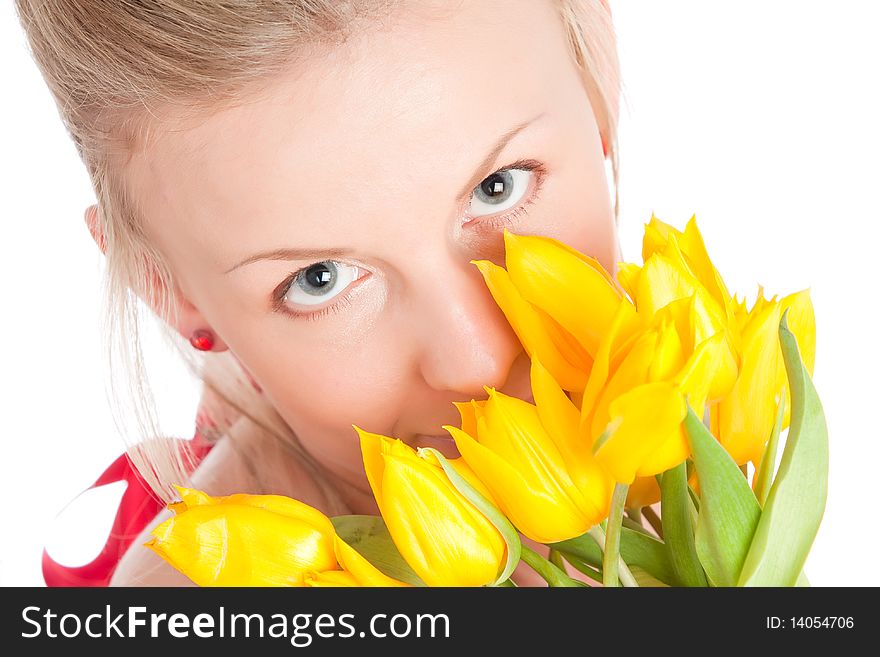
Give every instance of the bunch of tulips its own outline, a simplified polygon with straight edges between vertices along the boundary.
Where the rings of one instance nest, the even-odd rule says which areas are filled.
[[[552,238],[505,233],[505,268],[487,261],[473,261],[530,358],[533,403],[486,388],[487,398],[458,404],[461,426],[446,426],[461,456],[450,460],[432,448],[414,449],[398,440],[353,427],[359,434],[365,471],[382,516],[327,516],[303,503],[283,496],[239,494],[215,498],[193,489],[179,488],[181,501],[169,506],[176,514],[156,528],[148,546],[199,585],[252,586],[513,586],[511,576],[521,561],[552,586],[806,586],[803,567],[823,515],[827,490],[828,448],[824,415],[811,379],[815,355],[815,319],[808,289],[768,301],[760,288],[751,307],[731,294],[710,258],[694,217],[681,231],[653,217],[645,227],[641,265],[621,263],[614,277],[595,260]],[[545,547],[526,546],[521,536]]]

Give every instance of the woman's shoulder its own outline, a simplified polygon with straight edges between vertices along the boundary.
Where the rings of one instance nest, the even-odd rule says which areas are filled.
[[[172,515],[170,511],[163,509],[150,521],[129,547],[120,560],[110,581],[110,586],[179,586],[192,585],[191,581],[156,554],[144,545],[150,540],[153,529]],[[253,485],[248,470],[244,466],[236,451],[226,439],[220,439],[203,458],[192,473],[190,485],[213,496],[218,496],[244,491]]]
[[[189,485],[214,497],[237,493],[260,494],[278,494],[296,498],[318,508],[325,506],[319,487],[290,454],[286,455],[261,431],[245,418],[240,418],[213,446],[200,462],[191,475]],[[162,510],[145,528],[122,557],[110,582],[110,586],[169,586],[192,585],[192,582],[143,544],[150,540],[153,528],[171,516],[169,510]]]
[[[118,587],[163,587],[194,586],[193,582],[144,545],[149,539],[153,528],[170,517],[170,512],[164,510],[156,516],[133,542],[118,564],[108,585]]]

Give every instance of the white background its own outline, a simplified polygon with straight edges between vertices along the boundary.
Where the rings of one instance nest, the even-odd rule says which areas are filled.
[[[876,264],[880,144],[878,84],[880,5],[868,2],[764,1],[714,2],[613,0],[612,7],[617,28],[625,91],[620,134],[622,237],[625,259],[639,260],[642,225],[652,214],[680,226],[695,212],[714,260],[732,290],[753,298],[757,282],[773,294],[811,287],[817,316],[818,353],[814,379],[826,409],[831,439],[830,485],[826,515],[805,571],[815,585],[880,584],[874,563],[878,537],[874,491],[880,446],[877,418],[880,365],[875,331],[879,323]],[[0,237],[0,412],[0,494],[5,512],[0,527],[0,585],[41,585],[39,559],[55,515],[120,453],[123,443],[113,424],[106,401],[99,318],[101,259],[82,221],[83,209],[94,200],[88,179],[59,120],[50,96],[25,50],[23,38],[9,1],[0,6],[0,52],[6,89],[0,111],[0,182],[4,212]],[[197,394],[184,372],[166,357],[156,374],[169,392],[162,405],[165,431],[190,437]],[[98,532],[85,528],[78,533],[85,538]]]

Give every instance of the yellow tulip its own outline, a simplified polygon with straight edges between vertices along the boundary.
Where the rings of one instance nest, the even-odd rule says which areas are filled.
[[[592,364],[592,358],[571,334],[546,313],[525,300],[511,280],[507,271],[488,261],[473,261],[483,276],[486,284],[495,301],[506,317],[530,358],[537,358],[544,362],[555,378],[566,390],[582,391]]]
[[[401,441],[365,431],[355,427],[359,434],[365,470],[374,496],[392,539],[402,556],[428,586],[482,586],[494,582],[506,562],[506,545],[502,536],[491,522],[455,488],[435,458],[428,453],[417,452]],[[461,459],[453,459],[452,466],[491,501],[491,494],[476,479]]]
[[[638,311],[647,321],[671,304],[684,299],[690,299],[691,307],[690,326],[685,330],[679,325],[679,332],[686,352],[693,352],[697,345],[720,333],[724,336],[725,351],[721,354],[723,360],[719,369],[712,374],[708,395],[710,401],[718,400],[729,392],[735,380],[739,360],[737,332],[733,326],[732,301],[722,280],[709,260],[693,219],[689,223],[687,233],[680,233],[670,227],[663,233],[665,240],[661,245],[659,238],[648,240],[652,232],[660,234],[659,226],[666,226],[654,218],[646,229],[645,252],[649,254],[642,268],[632,266],[621,268],[622,284],[630,293]],[[677,235],[697,245],[692,247],[699,255],[696,263],[685,254],[679,244]]]
[[[520,236],[504,231],[506,270],[488,261],[473,261],[480,271],[497,304],[504,313],[530,357],[539,359],[565,390],[579,392],[583,390],[599,341],[606,330],[623,295],[613,279],[598,261],[552,238],[537,236]]]
[[[731,301],[731,296],[722,278],[710,259],[701,234],[697,226],[695,216],[692,216],[683,232],[659,220],[652,214],[651,220],[645,227],[642,254],[644,263],[648,261],[653,254],[665,251],[672,237],[679,247],[686,264],[687,268],[716,301],[726,314]]]
[[[713,381],[721,380],[719,372],[728,369],[724,377],[732,383],[736,373],[729,372],[729,345],[722,330],[693,346],[695,318],[699,313],[696,294],[689,298],[675,300],[657,311],[650,324],[640,329],[626,319],[634,312],[626,304],[621,306],[600,348],[583,397],[580,424],[586,442],[595,446],[597,463],[609,471],[617,482],[630,484],[638,477],[652,476],[673,467],[687,458],[690,449],[681,423],[686,413],[685,399],[702,415]],[[635,335],[626,333],[637,327]]]
[[[765,300],[762,289],[755,303],[746,316],[742,311],[742,306],[738,306],[738,321],[741,325],[742,364],[739,376],[730,393],[717,404],[713,427],[716,436],[739,465],[750,461],[757,466],[773,427],[781,394],[785,392],[785,410],[782,428],[786,428],[790,421],[790,397],[787,385],[787,378],[778,333],[782,313],[788,308],[788,326],[797,339],[799,349],[808,372],[812,375],[815,358],[815,317],[808,289],[787,296],[780,300]]]
[[[581,535],[607,516],[614,483],[592,457],[589,445],[580,440],[578,410],[539,360],[532,359],[531,377],[535,405],[488,388],[488,400],[457,405],[462,416],[462,428],[444,426],[453,437],[464,460],[476,476],[490,491],[500,509],[525,536],[542,543],[556,542]]]
[[[525,300],[544,311],[570,333],[592,357],[596,354],[600,340],[607,330],[619,304],[622,294],[612,277],[597,260],[582,253],[555,239],[541,236],[521,236],[505,231],[505,263],[512,282]]]
[[[237,494],[220,497],[212,497],[198,490],[178,487],[182,500],[168,506],[176,514],[153,529],[154,538],[145,544],[199,586],[303,586],[307,574],[341,570],[336,551],[344,551],[329,519],[319,511],[299,501],[282,496]],[[349,574],[362,585],[390,586],[398,583],[385,576],[362,558],[350,560],[357,563],[358,569]]]

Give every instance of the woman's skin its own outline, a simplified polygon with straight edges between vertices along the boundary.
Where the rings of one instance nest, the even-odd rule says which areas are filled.
[[[216,350],[230,349],[258,383],[265,396],[321,466],[351,513],[378,513],[363,470],[358,438],[351,424],[419,446],[437,446],[455,456],[454,446],[440,427],[459,420],[452,402],[485,398],[484,385],[529,400],[528,359],[471,260],[484,258],[503,265],[503,230],[555,237],[594,257],[612,271],[619,253],[599,128],[602,124],[568,50],[563,25],[550,2],[490,3],[468,0],[435,8],[432,3],[407,3],[392,19],[363,26],[345,44],[310,54],[241,107],[218,111],[199,123],[165,122],[151,148],[135,151],[125,172],[146,216],[146,232],[167,258],[179,284],[180,321],[176,328],[187,338],[195,329],[210,329],[218,338]],[[194,483],[217,495],[246,490],[248,474],[222,440],[194,475]],[[113,583],[180,583],[171,569],[155,569],[147,550],[130,550]],[[309,475],[291,461],[274,491],[322,506],[322,499]],[[292,273],[306,269],[281,302],[273,305],[273,290],[282,292]],[[497,170],[520,161],[508,174]],[[320,281],[335,274],[339,283]]]

